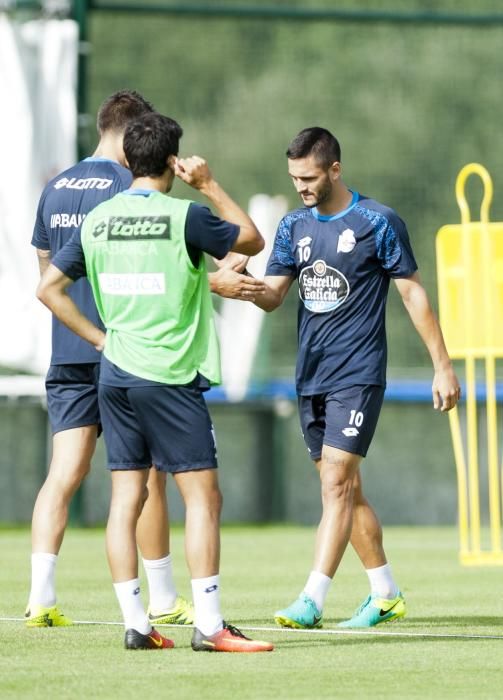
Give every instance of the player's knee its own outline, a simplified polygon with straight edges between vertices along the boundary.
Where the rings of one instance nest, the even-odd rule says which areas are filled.
[[[70,496],[76,491],[89,472],[91,467],[90,462],[78,462],[63,464],[51,464],[48,476],[46,480],[46,484],[48,488],[52,487],[56,489],[62,494]]]
[[[113,491],[110,508],[110,512],[115,514],[125,521],[138,518],[140,516],[145,500],[145,493],[143,489],[138,490],[132,489],[124,489]]]
[[[78,477],[81,481],[87,477],[87,476],[90,472],[91,468],[91,464],[88,460],[79,464],[77,469],[78,475]]]
[[[323,475],[321,483],[322,491],[322,496],[324,500],[333,501],[347,500],[352,502],[354,497],[354,487],[353,480],[336,473],[331,473]]]

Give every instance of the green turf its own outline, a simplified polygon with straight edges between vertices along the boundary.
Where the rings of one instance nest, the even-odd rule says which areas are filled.
[[[503,698],[502,666],[503,640],[439,639],[350,635],[321,636],[267,631],[258,635],[277,644],[273,654],[244,655],[195,653],[190,650],[190,630],[168,628],[177,645],[173,651],[129,652],[122,649],[123,629],[119,626],[77,626],[65,629],[26,629],[21,622],[0,622],[0,697],[33,699],[86,698],[97,700],[106,698],[141,699],[151,698],[240,700],[350,698],[388,699],[423,698]],[[455,529],[423,528],[387,528],[386,548],[408,604],[409,616],[405,621],[380,627],[383,632],[406,632],[503,635],[502,568],[464,569],[458,563]],[[271,626],[273,610],[290,603],[300,590],[310,567],[314,531],[310,527],[231,527],[223,530],[222,579],[223,612],[226,618],[237,625]],[[61,608],[76,620],[120,621],[106,563],[102,530],[70,530],[65,539],[58,574],[58,592]],[[0,617],[21,617],[26,602],[29,585],[29,531],[0,530]],[[329,594],[325,611],[325,629],[335,628],[337,620],[350,615],[367,593],[367,579],[353,553],[348,552]],[[183,558],[183,533],[178,528],[171,537],[179,592],[189,595],[189,582]]]

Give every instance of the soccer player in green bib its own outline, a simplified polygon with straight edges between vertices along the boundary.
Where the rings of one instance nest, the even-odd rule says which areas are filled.
[[[216,450],[211,422],[202,391],[220,382],[220,361],[207,273],[203,251],[220,260],[230,251],[252,256],[262,250],[265,242],[249,217],[217,184],[203,158],[177,159],[181,127],[168,117],[150,113],[129,126],[124,134],[124,151],[134,179],[131,188],[90,211],[79,233],[56,255],[39,285],[38,296],[65,325],[103,352],[99,389],[99,401],[112,485],[112,497],[107,530],[107,552],[115,590],[124,619],[126,649],[166,649],[174,644],[152,628],[140,598],[136,537],[136,524],[143,505],[149,466],[172,473],[186,505],[186,556],[191,575],[195,617],[192,647],[195,651],[252,652],[273,650],[270,643],[248,639],[237,628],[224,622],[220,611],[219,576],[221,494],[218,486]],[[66,292],[73,281],[85,275],[89,278],[105,333],[81,313]],[[196,203],[167,196],[175,175],[207,197],[222,218]]]

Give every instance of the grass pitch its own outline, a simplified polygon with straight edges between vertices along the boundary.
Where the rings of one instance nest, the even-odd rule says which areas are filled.
[[[29,530],[0,530],[0,697],[34,699],[84,698],[105,699],[172,698],[176,700],[240,700],[354,698],[362,699],[447,698],[503,698],[503,605],[501,568],[464,569],[458,564],[455,528],[386,528],[386,548],[396,576],[408,603],[408,617],[402,622],[380,626],[372,635],[299,633],[278,631],[249,632],[250,636],[274,641],[277,650],[269,654],[196,654],[190,650],[190,629],[162,628],[177,644],[173,651],[132,652],[124,650],[122,625],[99,624],[57,629],[26,629],[21,622],[4,619],[22,617],[28,594],[30,541]],[[222,610],[227,620],[241,627],[273,627],[273,611],[291,602],[301,589],[310,568],[315,529],[285,526],[224,528],[222,539]],[[120,618],[105,559],[103,530],[68,530],[58,568],[58,595],[60,607],[76,621],[119,622]],[[349,616],[367,594],[367,579],[354,553],[348,552],[331,588],[325,609],[324,630],[336,630],[336,622]],[[172,534],[172,550],[179,593],[190,596],[190,585],[183,557],[183,531],[177,527]],[[467,635],[495,636],[501,639],[475,639]]]

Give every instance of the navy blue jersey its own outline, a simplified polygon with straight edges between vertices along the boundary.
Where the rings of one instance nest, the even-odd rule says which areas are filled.
[[[297,393],[306,397],[353,385],[386,385],[386,355],[385,308],[390,278],[410,277],[417,269],[405,224],[392,209],[354,192],[352,202],[347,209],[333,216],[322,216],[313,208],[300,208],[286,215],[280,222],[265,275],[296,277],[299,290],[298,333],[298,353],[296,375]]]
[[[80,226],[88,212],[102,202],[129,187],[132,177],[130,171],[114,161],[108,159],[91,157],[79,162],[50,181],[44,189],[39,202],[32,240],[32,245],[38,249],[49,250],[53,259],[75,232],[80,232]],[[100,362],[100,354],[93,347],[71,331],[53,315],[52,326],[52,349],[51,364],[79,364]],[[99,327],[103,327],[99,318],[90,286],[87,279],[80,279],[69,288],[68,292],[81,311]]]

